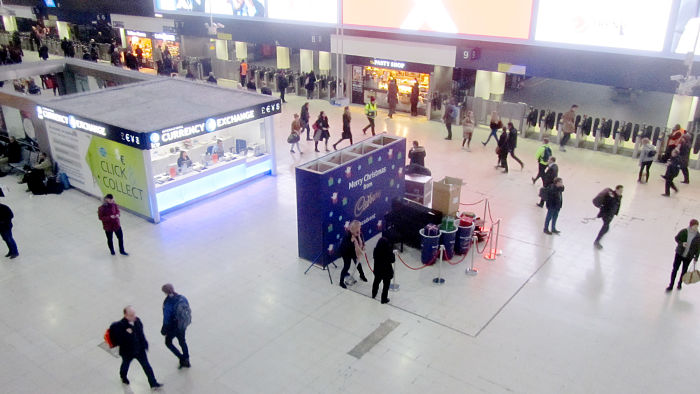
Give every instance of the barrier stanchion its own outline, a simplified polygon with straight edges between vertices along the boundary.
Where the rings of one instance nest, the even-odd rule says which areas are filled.
[[[438,268],[438,275],[437,277],[433,279],[433,283],[439,284],[443,284],[445,283],[445,279],[441,277],[441,271],[443,259],[444,251],[444,245],[440,245],[439,255]]]
[[[489,241],[492,247],[488,247],[486,251],[483,256],[485,260],[495,260],[497,256],[503,254],[498,248],[498,240],[500,231],[500,227],[501,219],[499,219],[494,223],[492,224],[490,234],[491,235]],[[495,241],[493,235],[493,226],[497,226],[496,231]]]
[[[472,247],[471,260],[470,267],[465,271],[466,275],[472,276],[476,276],[478,274],[478,270],[474,268],[474,257],[477,252],[477,247],[476,247],[478,240],[477,236],[473,236],[472,238],[472,242],[471,249]]]
[[[399,291],[399,289],[400,285],[397,282],[397,271],[395,267],[394,268],[394,273],[393,277],[392,282],[389,287],[389,290],[394,291]],[[393,253],[397,256],[398,256],[398,252],[397,250],[393,250]]]

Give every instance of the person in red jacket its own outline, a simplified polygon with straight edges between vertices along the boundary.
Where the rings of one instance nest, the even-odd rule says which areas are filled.
[[[115,255],[114,245],[113,244],[113,234],[116,234],[118,241],[120,253],[121,254],[128,257],[128,253],[124,250],[123,237],[123,233],[120,224],[120,210],[115,202],[112,194],[107,194],[104,198],[104,202],[98,209],[98,218],[102,221],[104,230],[107,237],[108,246],[112,255]]]

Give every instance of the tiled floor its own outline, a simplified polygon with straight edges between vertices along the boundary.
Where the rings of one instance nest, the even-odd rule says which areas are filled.
[[[668,200],[662,197],[661,166],[654,164],[650,185],[637,185],[635,160],[573,148],[564,154],[555,149],[566,186],[558,237],[541,233],[544,211],[535,206],[537,187],[531,184],[537,142],[520,139],[517,152],[525,161],[525,169],[514,168],[507,176],[495,170],[494,143],[485,148],[478,143],[487,130],[478,129],[470,152],[459,149],[461,129],[454,141],[445,141],[443,125],[398,114],[393,121],[380,114],[378,129],[421,141],[428,148],[427,164],[437,178],[447,175],[465,178],[462,202],[490,199],[493,216],[504,219],[500,246],[504,255],[494,262],[476,258],[477,277],[463,275],[466,263],[443,269],[448,282],[441,287],[432,284],[434,267],[419,272],[397,267],[401,291],[390,294],[391,304],[385,306],[367,297],[368,285],[362,283],[354,293],[329,284],[327,274],[315,268],[304,275],[308,262],[297,260],[294,166],[315,157],[312,145],[304,142],[302,156],[289,154],[285,142],[292,114],[304,101],[292,96],[277,120],[279,173],[166,216],[158,226],[126,213],[122,219],[129,257],[110,257],[96,214],[98,201],[74,190],[58,195],[32,197],[11,177],[0,178],[7,204],[15,211],[15,234],[22,256],[0,262],[0,387],[6,393],[96,393],[149,392],[140,366],[132,365],[130,389],[121,385],[118,376],[119,361],[98,347],[109,323],[120,318],[122,306],[133,304],[143,321],[151,347],[149,358],[166,393],[425,393],[695,393],[700,347],[697,331],[700,316],[695,310],[700,284],[665,294],[674,246],[673,235],[694,216],[700,216],[697,171],[691,171],[692,183]],[[194,321],[188,332],[193,368],[181,371],[159,336],[162,295],[159,286],[168,281],[191,300]],[[603,242],[605,249],[597,252],[591,245],[599,226],[591,200],[601,188],[619,183],[626,185],[621,212]],[[359,360],[346,353],[388,318],[400,325]],[[340,109],[316,100],[311,105],[314,116],[321,109],[330,112],[333,140],[339,136]],[[352,107],[355,138],[363,139],[361,108]],[[406,263],[418,266],[417,251],[405,252]],[[340,271],[333,269],[335,283]]]

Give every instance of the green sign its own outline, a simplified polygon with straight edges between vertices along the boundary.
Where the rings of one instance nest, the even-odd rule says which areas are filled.
[[[118,205],[148,217],[152,217],[148,196],[147,182],[142,151],[125,145],[93,135],[86,154],[86,160],[95,179],[103,195],[113,194],[115,201]]]

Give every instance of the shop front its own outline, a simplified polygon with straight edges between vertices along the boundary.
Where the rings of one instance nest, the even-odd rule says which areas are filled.
[[[281,112],[280,101],[266,96],[184,81],[166,79],[113,89],[107,89],[49,102],[36,108],[39,118],[45,121],[53,159],[67,175],[72,186],[96,197],[111,193],[119,205],[156,223],[160,221],[160,215],[230,188],[245,181],[275,172],[272,116]],[[117,102],[121,109],[107,112],[104,108],[116,108]]]
[[[143,59],[140,65],[141,67],[154,68],[153,55],[153,42],[149,34],[140,31],[130,30],[126,30],[126,47],[137,57],[137,49],[141,49]]]
[[[388,87],[390,79],[395,79],[398,87],[398,98],[397,111],[411,112],[411,94],[414,84],[418,83],[419,88],[418,109],[418,114],[426,116],[431,84],[431,75],[435,67],[431,65],[384,59],[348,55],[345,62],[352,67],[352,103],[361,104],[368,102],[373,95],[376,99],[377,105],[382,108],[388,108]]]

